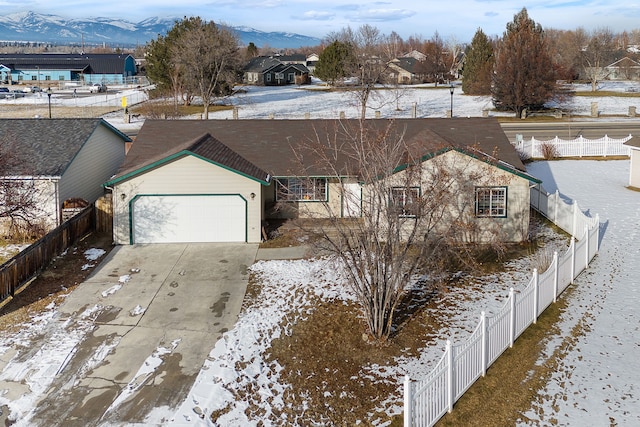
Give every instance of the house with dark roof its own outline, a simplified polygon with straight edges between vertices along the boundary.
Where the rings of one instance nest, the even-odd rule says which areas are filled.
[[[72,81],[83,83],[124,83],[129,78],[137,74],[136,62],[132,55],[126,54],[75,54],[53,53],[41,53],[39,54],[0,54],[0,80],[6,83],[16,83],[39,84],[56,83]]]
[[[26,181],[33,183],[38,188],[39,208],[37,215],[45,231],[59,225],[63,220],[62,211],[66,201],[83,201],[90,204],[104,194],[103,183],[115,174],[125,159],[125,145],[132,140],[102,119],[0,119],[0,132],[3,148],[12,150],[17,160],[10,165],[3,165],[1,172],[0,179]]]
[[[266,220],[292,218],[322,218],[330,208],[340,218],[360,217],[362,201],[367,198],[367,185],[358,174],[346,168],[352,158],[346,151],[338,154],[332,168],[318,162],[318,151],[308,148],[311,142],[333,137],[338,146],[360,128],[356,120],[223,120],[191,121],[146,120],[120,169],[104,186],[113,191],[114,241],[118,244],[169,242],[259,242],[262,238],[262,226]],[[527,174],[522,162],[497,121],[492,118],[450,119],[378,119],[365,121],[366,132],[383,132],[389,126],[404,139],[416,158],[428,169],[437,160],[449,166],[452,175],[466,183],[457,192],[458,203],[466,209],[465,214],[484,231],[491,225],[498,228],[502,240],[512,242],[526,240],[529,226],[529,184],[540,182]],[[411,188],[394,188],[394,197],[418,195],[424,182],[419,179]],[[485,242],[488,237],[481,233],[468,239]],[[393,177],[407,172],[408,168],[399,167]]]
[[[399,84],[413,84],[424,83],[426,80],[424,61],[410,56],[404,57],[396,58],[389,62],[390,76],[390,80]]]
[[[306,66],[302,64],[294,62],[284,62],[278,57],[272,57],[260,56],[252,59],[243,69],[243,83],[247,84],[256,85],[277,86],[294,84],[299,85],[310,83],[310,73]]]

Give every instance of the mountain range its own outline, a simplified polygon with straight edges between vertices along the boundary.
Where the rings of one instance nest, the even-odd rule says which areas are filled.
[[[31,12],[22,12],[0,16],[0,41],[9,42],[34,42],[67,45],[107,45],[111,47],[132,47],[145,44],[149,41],[167,33],[180,18],[165,18],[151,17],[136,23],[130,22],[123,19],[101,18],[69,19],[54,15],[42,14]],[[257,47],[268,46],[275,48],[295,48],[303,46],[315,46],[320,44],[320,39],[303,35],[283,32],[265,32],[246,27],[227,27],[237,33],[242,44],[247,45],[252,41]]]

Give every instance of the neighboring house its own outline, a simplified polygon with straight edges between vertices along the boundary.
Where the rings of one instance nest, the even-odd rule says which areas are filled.
[[[390,75],[390,79],[393,83],[402,84],[411,84],[424,83],[425,79],[424,67],[424,63],[421,61],[412,57],[403,57],[397,58],[389,62]]]
[[[6,83],[16,82],[20,83],[37,84],[71,81],[77,81],[85,83],[101,82],[106,83],[123,83],[129,78],[136,75],[137,69],[135,58],[128,54],[74,54],[52,53],[43,53],[39,54],[0,54],[0,80]]]
[[[314,53],[307,56],[305,65],[309,70],[312,75],[314,74],[316,66],[319,60],[319,55],[318,55]]]
[[[605,73],[609,80],[640,80],[640,64],[627,56],[605,67]]]
[[[640,189],[640,140],[637,138],[633,138],[623,144],[630,147],[630,171],[629,186]]]
[[[253,58],[244,68],[243,73],[243,83],[254,85],[265,85],[269,86],[273,85],[306,84],[310,84],[310,73],[306,66],[298,63],[285,63],[276,57],[268,57],[261,56]]]
[[[41,200],[38,216],[42,227],[47,230],[59,225],[63,220],[63,206],[75,207],[93,202],[105,193],[102,184],[118,170],[125,158],[125,144],[132,140],[102,119],[0,119],[0,142],[14,149],[21,162],[15,166],[18,170],[3,168],[0,179],[25,180],[33,183],[38,187]]]
[[[322,215],[324,206],[329,206],[342,217],[360,217],[358,200],[368,189],[354,176],[337,177],[317,164],[311,151],[303,154],[307,168],[303,174],[295,171],[301,152],[296,153],[293,147],[302,146],[315,138],[340,137],[339,128],[358,125],[352,120],[240,120],[178,121],[146,120],[120,169],[104,186],[113,190],[114,240],[117,244],[169,242],[260,242],[263,222],[275,218],[316,218]],[[529,222],[529,184],[540,182],[527,174],[523,164],[496,120],[491,118],[463,119],[396,119],[392,123],[414,147],[424,153],[422,160],[428,168],[438,158],[451,165],[465,163],[470,188],[463,196],[470,200],[467,215],[481,227],[491,219],[500,229],[504,241],[521,241],[527,238]],[[368,128],[380,130],[391,122],[383,119],[365,121]],[[391,197],[402,197],[396,187]],[[405,191],[420,191],[419,184]],[[485,241],[481,235],[475,241]]]
[[[427,57],[426,55],[416,50],[412,50],[412,51],[407,53],[403,55],[403,57],[408,58],[412,58],[420,61],[424,61],[428,58]]]

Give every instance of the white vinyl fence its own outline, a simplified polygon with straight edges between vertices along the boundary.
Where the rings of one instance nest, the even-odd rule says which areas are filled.
[[[566,140],[556,137],[550,140],[543,141],[535,139],[516,141],[515,145],[516,149],[526,157],[534,159],[539,158],[545,158],[544,149],[551,146],[555,147],[554,157],[578,157],[593,156],[597,157],[618,156],[630,156],[630,147],[624,145],[624,143],[631,139],[632,135],[619,139],[610,138],[606,134],[603,138],[597,139],[588,139],[581,136],[572,140]]]
[[[564,203],[558,192],[549,194],[539,185],[531,189],[531,206],[561,228],[572,235],[570,246],[563,254],[554,253],[553,261],[546,271],[540,273],[534,268],[530,282],[521,290],[511,289],[502,308],[495,315],[489,316],[483,311],[476,329],[466,341],[457,345],[447,340],[444,354],[436,366],[426,378],[414,381],[406,375],[404,383],[404,427],[421,427],[432,426],[447,412],[451,412],[454,404],[479,377],[485,375],[488,368],[506,349],[513,346],[514,342],[527,327],[536,321],[539,316],[573,281],[586,268],[597,253],[599,244],[599,217],[591,218],[583,214],[575,201],[570,204]]]

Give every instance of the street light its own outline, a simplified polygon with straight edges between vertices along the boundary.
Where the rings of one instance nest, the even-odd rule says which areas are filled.
[[[451,83],[449,88],[451,97],[450,110],[450,118],[453,118],[453,103],[454,85],[452,84]]]
[[[49,119],[53,118],[52,117],[51,110],[51,96],[52,94],[50,86],[47,90],[48,99],[48,103]]]

